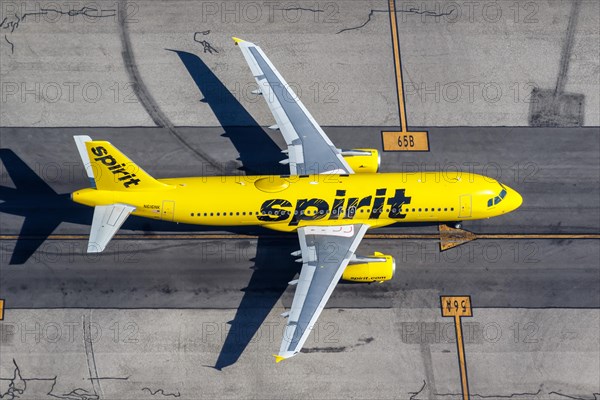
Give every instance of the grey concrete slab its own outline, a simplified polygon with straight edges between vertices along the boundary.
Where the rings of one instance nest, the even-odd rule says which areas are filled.
[[[307,342],[305,352],[280,364],[275,364],[270,354],[278,348],[284,320],[273,311],[236,363],[221,370],[213,369],[231,331],[227,323],[234,311],[204,310],[7,310],[7,320],[0,324],[2,358],[0,362],[0,392],[5,394],[11,384],[19,398],[67,398],[75,389],[80,397],[110,399],[149,399],[152,395],[185,399],[219,398],[238,399],[354,398],[359,399],[460,399],[460,384],[453,321],[442,317],[438,309],[366,309],[326,309]],[[478,309],[475,302],[474,316],[463,320],[469,382],[472,397],[558,400],[567,397],[590,399],[599,392],[598,310],[566,310]]]
[[[262,125],[272,125],[272,117],[262,100],[251,94],[255,84],[241,55],[230,39],[234,34],[259,43],[322,125],[378,125],[395,126],[399,123],[387,2],[383,0],[334,1],[317,3],[307,0],[296,2],[133,1],[118,7],[111,0],[92,3],[98,10],[81,12],[81,5],[20,1],[2,3],[3,30],[10,30],[23,15],[30,13],[6,38],[0,48],[0,77],[2,89],[0,117],[2,126],[130,126],[177,125],[216,126],[218,119],[206,104],[183,63],[171,49],[197,55]],[[582,1],[569,52],[569,68],[564,69],[562,51],[566,36],[571,3],[559,1],[475,2],[442,2],[432,0],[398,3],[398,17],[409,124],[431,126],[528,125],[532,89],[552,89],[561,75],[565,92],[585,95],[584,126],[600,125],[598,1]],[[62,14],[79,10],[73,15]],[[58,7],[58,12],[46,10]]]

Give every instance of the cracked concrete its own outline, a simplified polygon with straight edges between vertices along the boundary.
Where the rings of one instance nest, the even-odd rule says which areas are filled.
[[[186,399],[213,398],[290,399],[302,398],[409,399],[460,399],[460,385],[452,321],[441,317],[436,309],[326,309],[306,346],[318,350],[275,364],[270,354],[278,349],[283,323],[276,306],[236,363],[220,371],[212,368],[230,330],[228,323],[236,310],[7,310],[8,321],[1,323],[2,361],[0,365],[0,394],[19,391],[22,398],[63,398],[77,390],[92,399],[147,399],[151,394]],[[599,310],[476,309],[473,317],[464,320],[469,382],[473,399],[594,399],[594,393],[599,393],[598,362],[600,355],[598,336]],[[88,345],[93,343],[94,371],[90,380]],[[431,356],[423,357],[423,344],[430,348]],[[330,347],[345,349],[334,353],[326,350]]]
[[[272,117],[262,100],[253,95],[254,81],[243,58],[230,39],[234,34],[260,44],[321,125],[396,125],[398,120],[389,21],[386,14],[387,1],[342,1],[321,3],[318,9],[308,0],[286,7],[286,3],[258,6],[258,12],[241,2],[175,1],[134,2],[127,9],[126,20],[139,77],[162,112],[174,126],[216,126],[220,123],[207,105],[199,102],[202,96],[177,56],[165,48],[198,54],[221,81],[263,126],[272,125]],[[448,8],[448,4],[429,0],[417,3],[398,2],[398,18],[409,126],[527,126],[532,89],[554,87],[560,69],[562,44],[568,24],[569,4],[555,0],[542,2],[509,2],[457,3],[458,8]],[[153,126],[153,119],[135,94],[135,87],[120,56],[123,49],[119,36],[121,16],[94,20],[66,16],[55,22],[47,22],[43,17],[26,19],[12,36],[6,37],[15,47],[3,40],[0,46],[0,78],[3,84],[0,117],[2,126]],[[575,31],[565,91],[585,95],[584,126],[600,126],[599,25],[600,4],[595,0],[582,0],[579,22]],[[206,52],[193,33],[200,31],[211,31],[201,38],[218,52]],[[369,18],[371,10],[377,11],[366,26],[354,30]],[[35,9],[37,1],[22,2],[30,9]],[[101,3],[109,11],[114,3]]]

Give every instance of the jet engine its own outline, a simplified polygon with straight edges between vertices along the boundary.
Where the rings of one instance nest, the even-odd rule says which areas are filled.
[[[391,255],[387,255],[377,252],[376,252],[371,256],[363,257],[355,255],[350,261],[343,274],[341,279],[345,281],[358,282],[381,282],[391,280],[395,272],[395,260]]]
[[[381,160],[378,150],[372,149],[354,149],[350,150],[342,150],[341,153],[345,160],[356,173],[376,173],[379,168]]]

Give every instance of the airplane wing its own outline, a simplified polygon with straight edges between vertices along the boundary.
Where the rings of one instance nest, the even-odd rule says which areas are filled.
[[[275,356],[277,362],[295,355],[299,352],[302,347],[345,269],[368,228],[364,223],[344,226],[303,227],[298,229],[303,264],[297,284],[297,287],[289,314],[279,354]]]
[[[288,146],[287,150],[289,158],[283,162],[289,163],[291,175],[317,174],[350,174],[355,173],[344,159],[341,153],[330,140],[294,92],[260,48],[254,44],[237,38],[233,38],[242,51],[262,94],[266,101],[276,121],[276,125],[272,127],[280,130]]]

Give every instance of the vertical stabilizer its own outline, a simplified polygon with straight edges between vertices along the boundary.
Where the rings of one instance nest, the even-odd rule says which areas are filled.
[[[156,180],[126,156],[110,143],[106,141],[93,141],[89,136],[75,136],[75,141],[87,174],[92,186],[100,190],[121,191],[141,191],[162,190],[172,188],[172,186],[164,184]]]

